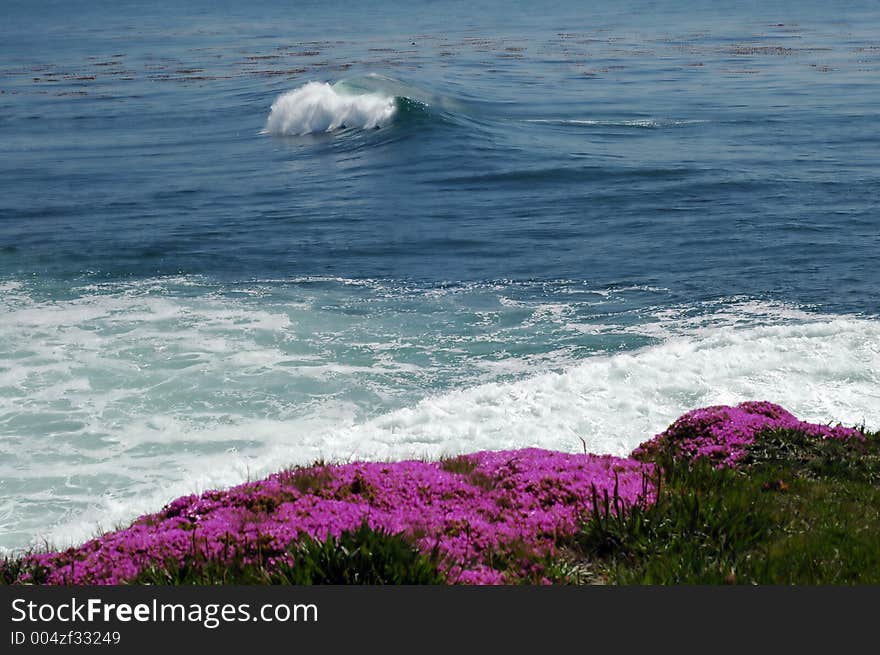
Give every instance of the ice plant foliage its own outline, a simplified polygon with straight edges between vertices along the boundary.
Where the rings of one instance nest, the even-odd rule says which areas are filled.
[[[32,562],[45,571],[45,582],[52,584],[120,584],[134,579],[145,567],[182,564],[194,560],[224,561],[237,556],[269,568],[282,562],[295,567],[289,545],[305,535],[321,540],[355,530],[365,522],[372,528],[407,536],[424,552],[436,552],[449,582],[499,585],[520,576],[540,579],[540,558],[552,555],[558,539],[574,533],[591,508],[592,489],[616,494],[629,505],[644,493],[643,464],[628,459],[527,449],[518,451],[484,452],[438,462],[359,463],[286,471],[226,490],[179,498],[158,513],[142,517],[125,530],[106,534],[75,549],[32,556]],[[508,554],[518,554],[513,568]],[[503,559],[505,572],[497,568]]]
[[[640,459],[652,459],[660,450],[667,450],[677,457],[689,459],[704,457],[716,462],[719,467],[733,467],[746,457],[748,449],[760,433],[773,430],[795,430],[817,438],[829,438],[845,440],[852,438],[863,438],[862,433],[856,429],[839,426],[834,427],[802,421],[780,406],[766,401],[750,401],[734,406],[714,406],[693,410],[678,418],[667,430],[640,446],[633,452],[633,456]]]
[[[720,466],[736,466],[758,434],[769,429],[796,429],[819,438],[845,439],[862,436],[857,430],[801,422],[783,408],[767,402],[749,402],[733,407],[719,406],[690,411],[652,440],[641,445],[630,458],[563,453],[536,449],[476,453],[436,462],[410,461],[317,466],[290,470],[228,489],[178,498],[157,513],[141,517],[128,527],[64,551],[33,554],[18,563],[16,583],[41,582],[52,584],[125,584],[149,569],[245,562],[271,571],[273,567],[296,566],[296,543],[308,536],[321,541],[360,529],[364,524],[377,531],[400,535],[432,558],[450,583],[496,584],[544,580],[544,566],[596,511],[596,498],[614,497],[613,507],[624,512],[636,503],[652,503],[654,490],[647,482],[653,471],[652,455],[670,447],[680,457],[708,457]]]

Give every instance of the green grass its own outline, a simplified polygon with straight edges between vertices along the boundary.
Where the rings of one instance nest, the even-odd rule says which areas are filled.
[[[716,470],[709,463],[673,461],[660,454],[661,473],[650,483],[659,488],[658,503],[624,512],[614,511],[614,499],[595,498],[592,513],[567,553],[568,566],[581,573],[570,581],[619,584],[880,584],[880,434],[869,434],[864,443],[820,440],[790,430],[764,433],[751,449],[746,463],[738,470]]]
[[[245,545],[244,552],[230,552],[214,559],[194,555],[183,562],[170,559],[144,569],[131,583],[151,585],[268,585],[360,584],[379,585],[444,584],[446,579],[436,553],[422,554],[405,536],[372,529],[365,522],[357,530],[345,531],[337,538],[329,536],[323,541],[306,536],[291,544],[285,553],[272,551],[265,540],[260,539]],[[15,584],[23,573],[31,573],[35,585],[45,582],[45,570],[27,564],[27,558],[7,558],[0,561],[0,585]],[[270,558],[284,558],[282,562],[269,562]]]
[[[466,455],[460,455],[458,456],[441,458],[440,463],[440,468],[447,472],[460,475],[465,477],[468,483],[486,490],[492,490],[496,485],[496,481],[490,477],[476,470],[478,465],[477,460]]]
[[[311,585],[315,584],[364,585],[378,585],[443,584],[446,578],[438,571],[436,554],[432,556],[422,554],[402,536],[371,529],[365,522],[358,530],[342,532],[338,539],[331,536],[322,541],[306,537],[290,545],[288,552],[293,562],[267,566],[263,555],[258,551],[249,553],[247,560],[241,557],[226,557],[211,561],[202,560],[188,561],[182,564],[172,561],[162,563],[142,571],[132,583],[170,585],[259,584]]]
[[[33,572],[32,567],[27,566],[25,557],[4,557],[0,562],[0,585],[9,585],[13,584],[19,579],[22,574],[29,572]]]

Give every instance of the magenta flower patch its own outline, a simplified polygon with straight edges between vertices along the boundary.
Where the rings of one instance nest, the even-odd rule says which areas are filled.
[[[757,434],[764,431],[781,429],[796,430],[817,438],[833,438],[838,439],[863,438],[862,433],[855,429],[838,426],[833,427],[801,421],[782,407],[766,401],[748,401],[735,406],[714,406],[693,410],[680,417],[666,430],[649,441],[642,444],[633,452],[633,458],[650,458],[661,449],[670,449],[678,457],[689,459],[704,457],[717,462],[719,466],[735,466],[746,456],[748,447],[754,443]]]
[[[249,558],[260,557],[264,566],[290,559],[288,545],[305,535],[320,539],[358,528],[364,520],[373,528],[406,535],[425,552],[437,551],[451,583],[494,584],[513,582],[521,575],[535,577],[538,558],[553,554],[561,538],[574,534],[590,509],[593,486],[600,494],[617,492],[623,503],[629,505],[642,496],[644,463],[607,456],[584,456],[534,449],[481,453],[453,459],[453,464],[438,462],[357,463],[277,473],[262,481],[177,499],[157,514],[141,517],[125,530],[106,534],[75,549],[32,556],[33,562],[49,569],[49,584],[120,584],[135,578],[141,569],[171,561],[181,564],[195,556],[221,560],[239,554]],[[515,552],[521,556],[521,570],[503,572],[492,566],[500,553]]]

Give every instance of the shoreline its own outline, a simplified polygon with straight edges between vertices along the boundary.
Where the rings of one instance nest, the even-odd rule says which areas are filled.
[[[753,467],[756,452],[781,435],[802,440],[807,447],[877,448],[877,436],[864,430],[802,422],[779,406],[766,402],[744,402],[735,407],[717,406],[687,412],[663,432],[637,447],[629,457],[564,453],[534,448],[480,452],[432,461],[409,460],[389,463],[319,464],[278,472],[261,480],[176,499],[156,513],[144,515],[128,526],[64,551],[31,554],[0,563],[0,584],[133,584],[279,583],[362,582],[480,584],[540,584],[581,581],[608,582],[608,572],[595,574],[607,544],[591,554],[579,551],[583,543],[612,528],[632,530],[627,522],[666,508],[667,483],[674,483],[677,468],[708,470],[709,494],[721,479]],[[340,564],[340,552],[350,559]]]

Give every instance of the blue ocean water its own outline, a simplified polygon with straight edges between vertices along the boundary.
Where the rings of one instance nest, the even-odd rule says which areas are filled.
[[[75,542],[192,491],[231,483],[313,459],[396,458],[532,445],[624,453],[692,406],[749,399],[770,399],[811,420],[880,424],[880,129],[880,13],[875,2],[649,2],[282,2],[3,1],[0,25],[0,549]]]

